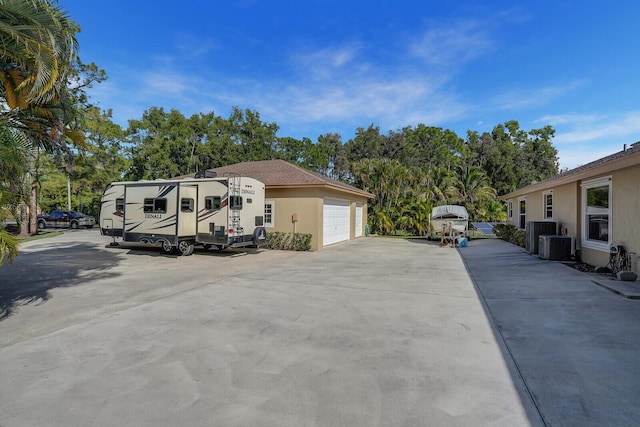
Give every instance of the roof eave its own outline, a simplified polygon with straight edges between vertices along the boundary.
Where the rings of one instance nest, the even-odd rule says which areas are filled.
[[[554,177],[509,193],[499,197],[499,200],[505,200],[538,191],[548,190],[559,186],[609,173],[622,169],[640,164],[640,151],[627,156],[612,160],[602,164],[595,165],[589,168],[572,172],[570,171],[565,174]]]
[[[309,188],[321,188],[330,189],[341,192],[359,196],[367,198],[374,198],[376,195],[357,189],[353,189],[353,190],[329,183],[302,183],[294,184],[289,183],[287,184],[265,184],[266,189],[286,189]]]

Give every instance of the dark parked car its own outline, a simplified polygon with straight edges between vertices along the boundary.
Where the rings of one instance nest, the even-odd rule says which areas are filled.
[[[38,227],[39,229],[52,228],[68,228],[77,229],[81,227],[92,228],[95,223],[95,218],[79,212],[56,210],[47,215],[39,215],[37,221]]]

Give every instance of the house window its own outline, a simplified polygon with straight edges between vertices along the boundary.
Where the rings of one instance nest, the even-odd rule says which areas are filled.
[[[508,220],[512,220],[513,216],[513,201],[510,199],[508,202]]]
[[[205,197],[205,209],[208,210],[219,210],[221,207],[221,197],[219,196],[209,196]]]
[[[274,227],[274,207],[275,203],[272,201],[265,201],[265,205],[264,226],[267,227]]]
[[[519,223],[518,225],[520,229],[525,229],[526,221],[526,199],[524,198],[520,198],[518,199],[519,211]]]
[[[602,179],[589,181],[582,184],[583,225],[582,246],[595,249],[609,250],[611,231],[611,197],[612,193],[611,178],[609,177]]]
[[[194,212],[194,199],[190,198],[182,198],[181,201],[181,212],[190,212],[188,213]]]
[[[146,213],[167,213],[167,198],[144,198],[144,204],[143,211]]]
[[[544,219],[549,220],[553,219],[553,191],[543,192],[543,215]]]

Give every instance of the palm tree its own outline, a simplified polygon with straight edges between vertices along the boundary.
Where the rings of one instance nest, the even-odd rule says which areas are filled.
[[[493,222],[503,222],[507,220],[507,215],[505,207],[503,203],[497,200],[493,200],[482,203],[480,210],[482,213],[482,220]]]
[[[77,57],[78,46],[75,35],[79,28],[73,21],[69,20],[66,12],[46,0],[0,0],[0,40],[2,47],[2,53],[0,57],[0,66],[2,70],[0,77],[4,97],[11,108],[25,109],[31,104],[35,105],[55,102],[66,85],[66,77]]]
[[[15,127],[29,136],[30,149],[29,170],[30,189],[29,198],[30,230],[35,233],[36,227],[37,198],[36,164],[40,148],[53,149],[65,146],[64,139],[65,135],[63,98],[67,89],[67,77],[78,60],[77,55],[78,46],[75,35],[79,28],[76,24],[69,20],[66,13],[50,1],[44,0],[0,0],[0,44],[2,48],[0,59],[0,95],[12,111],[19,111],[14,122]],[[22,227],[22,234],[27,232],[26,227]]]
[[[478,204],[485,201],[494,200],[496,196],[496,190],[489,185],[489,180],[484,171],[480,168],[476,166],[463,166],[459,168],[458,177],[455,181],[452,189],[455,196],[455,201],[466,207],[472,217],[476,215],[474,211]]]
[[[10,114],[0,116],[0,220],[4,220],[8,216],[18,217],[17,208],[23,199],[24,194],[23,185],[26,172],[26,141],[22,133],[5,123],[10,120]],[[18,252],[17,239],[4,229],[0,229],[0,266],[6,261],[11,264]]]

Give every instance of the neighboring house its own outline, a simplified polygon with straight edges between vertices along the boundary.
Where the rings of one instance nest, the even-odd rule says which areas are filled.
[[[581,260],[593,266],[606,266],[609,260],[611,244],[622,245],[630,253],[640,254],[640,145],[638,145],[560,174],[556,176],[504,195],[500,199],[508,203],[508,222],[523,230],[528,221],[552,221],[557,223],[557,232],[575,238],[575,249],[580,251]],[[631,260],[634,271],[639,274],[637,254]]]
[[[255,178],[265,184],[265,226],[268,231],[292,232],[312,234],[311,250],[318,250],[328,245],[353,239],[363,236],[367,221],[367,201],[375,195],[354,187],[307,170],[282,160],[268,160],[264,161],[244,162],[208,170],[216,172],[218,176],[233,174]]]

